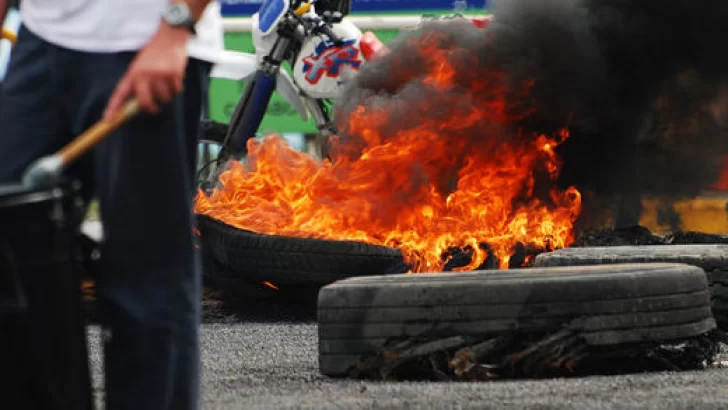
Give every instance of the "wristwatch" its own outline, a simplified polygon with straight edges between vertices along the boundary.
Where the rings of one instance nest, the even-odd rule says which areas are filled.
[[[162,17],[167,24],[173,27],[180,27],[185,28],[190,31],[194,35],[196,35],[195,27],[196,23],[193,15],[188,6],[185,2],[179,2],[168,5]]]

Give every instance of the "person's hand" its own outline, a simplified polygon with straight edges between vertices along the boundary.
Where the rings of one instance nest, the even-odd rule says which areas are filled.
[[[167,103],[178,93],[182,90],[187,61],[186,43],[191,34],[186,30],[162,23],[159,29],[153,38],[136,56],[114,90],[104,113],[104,118],[108,120],[114,117],[129,98],[135,96],[143,110],[149,113],[155,114],[159,112],[161,104]]]

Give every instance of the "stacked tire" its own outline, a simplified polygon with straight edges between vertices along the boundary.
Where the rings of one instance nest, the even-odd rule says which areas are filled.
[[[715,319],[721,329],[728,329],[728,271],[724,270],[714,270],[711,275],[712,306]]]
[[[566,267],[630,263],[656,263],[660,262],[675,263],[683,263],[697,266],[703,270],[710,284],[711,290],[713,314],[718,324],[721,329],[728,329],[728,245],[718,244],[689,244],[687,245],[658,245],[567,248],[539,255],[535,259],[534,265],[538,267]]]
[[[717,327],[711,312],[709,285],[703,269],[685,264],[651,263],[595,266],[557,267],[453,273],[376,276],[353,278],[334,283],[321,289],[318,300],[319,358],[320,371],[327,376],[344,377],[355,371],[361,357],[374,354],[393,342],[412,339],[427,340],[457,336],[480,341],[515,332],[549,333],[568,325],[578,323],[576,330],[586,345],[598,347],[635,343],[677,341],[706,334]]]

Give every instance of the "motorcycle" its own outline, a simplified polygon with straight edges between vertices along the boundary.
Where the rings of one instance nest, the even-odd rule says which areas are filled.
[[[313,118],[318,132],[315,145],[315,154],[320,158],[328,158],[328,139],[337,132],[332,113],[333,100],[340,96],[348,79],[352,78],[361,67],[369,62],[384,47],[373,32],[364,33],[346,18],[351,6],[351,0],[265,0],[257,13],[252,16],[252,36],[256,54],[227,52],[229,60],[218,65],[211,71],[211,77],[247,81],[247,86],[235,109],[228,125],[211,123],[205,124],[206,132],[200,144],[217,145],[215,152],[204,151],[198,177],[201,185],[211,186],[216,183],[216,168],[230,160],[242,160],[247,153],[247,141],[256,136],[274,91],[278,92],[293,106],[304,121]],[[284,62],[290,66],[292,75],[282,68]]]

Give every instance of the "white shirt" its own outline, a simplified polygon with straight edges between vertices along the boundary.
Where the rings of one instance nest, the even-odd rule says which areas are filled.
[[[147,44],[158,28],[165,8],[169,4],[169,0],[22,0],[21,5],[21,18],[24,25],[35,34],[49,42],[68,49],[90,52],[106,52],[137,51]],[[197,36],[190,39],[187,47],[189,56],[209,61],[214,57],[215,51],[224,49],[222,21],[219,2],[211,1],[197,25]]]

